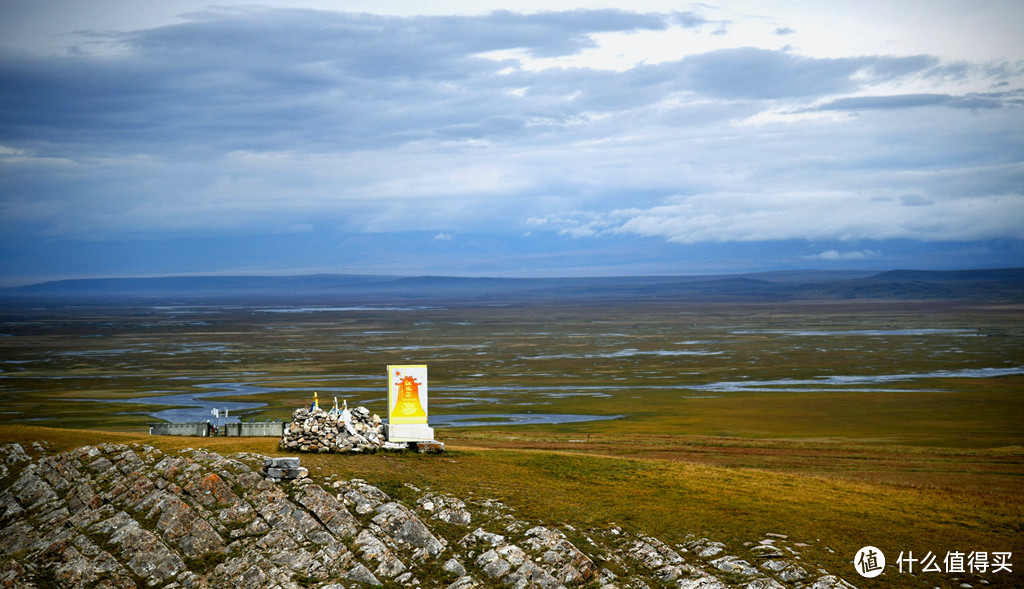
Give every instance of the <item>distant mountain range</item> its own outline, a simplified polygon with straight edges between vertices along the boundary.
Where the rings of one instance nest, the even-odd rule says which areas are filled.
[[[139,278],[73,279],[0,289],[0,298],[7,301],[30,300],[87,300],[91,302],[142,299],[153,301],[218,301],[240,299],[253,302],[310,301],[356,304],[391,303],[424,304],[444,302],[472,304],[477,303],[580,301],[759,301],[868,299],[923,300],[1024,301],[1024,268],[947,271],[896,270],[878,273],[821,271],[775,272],[730,275],[597,277],[589,278],[490,278],[431,276],[321,275],[283,276],[188,276]]]

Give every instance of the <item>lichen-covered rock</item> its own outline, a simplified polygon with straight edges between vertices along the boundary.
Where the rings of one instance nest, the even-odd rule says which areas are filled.
[[[443,568],[446,571],[463,577],[466,573],[466,568],[459,562],[459,560],[453,557],[444,563]]]
[[[359,523],[335,497],[317,485],[305,485],[297,498],[298,502],[311,511],[328,530],[340,538],[348,538],[354,536],[359,530]]]
[[[0,446],[0,463],[7,467],[6,487],[0,488],[0,587],[38,587],[47,584],[76,589],[166,587],[181,589],[208,589],[212,587],[350,589],[380,585],[427,589],[562,589],[589,585],[602,589],[725,589],[849,589],[849,583],[816,567],[813,581],[803,567],[814,563],[796,559],[800,545],[775,535],[738,554],[722,543],[697,537],[672,546],[650,535],[634,535],[618,526],[584,531],[522,520],[510,506],[488,499],[467,501],[407,485],[399,495],[417,493],[408,503],[398,500],[363,479],[274,481],[259,474],[268,457],[248,453],[225,457],[207,451],[189,449],[169,455],[148,446],[106,444],[49,456],[33,446],[38,458],[31,459],[20,445]],[[297,459],[276,457],[283,468],[298,466]]]
[[[469,526],[472,520],[472,514],[467,510],[464,502],[457,498],[439,494],[429,493],[418,500],[417,505],[425,511],[430,513],[432,518],[460,526]]]
[[[399,544],[407,544],[419,550],[423,556],[435,557],[444,550],[444,545],[431,532],[429,528],[408,508],[396,502],[384,504],[377,508],[377,514],[372,521],[378,525],[392,537]]]

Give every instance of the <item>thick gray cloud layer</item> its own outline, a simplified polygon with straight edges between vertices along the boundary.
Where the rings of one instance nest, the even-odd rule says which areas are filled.
[[[433,231],[442,234],[549,231],[574,236],[634,235],[681,243],[786,240],[908,239],[926,241],[1024,239],[1024,62],[949,63],[932,56],[859,55],[828,59],[741,45],[618,70],[592,67],[529,67],[525,60],[572,56],[597,44],[595,35],[683,29],[694,35],[722,34],[723,27],[694,13],[640,14],[614,10],[403,17],[296,10],[238,9],[191,14],[185,23],[145,30],[99,34],[79,51],[59,56],[0,52],[0,227],[10,235],[99,240],[140,236],[263,234],[329,230],[357,232]],[[778,36],[793,29],[772,26]]]

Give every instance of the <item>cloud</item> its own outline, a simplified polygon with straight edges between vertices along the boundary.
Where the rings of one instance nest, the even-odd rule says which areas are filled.
[[[12,92],[3,99],[10,136],[55,139],[71,131],[83,139],[114,139],[121,142],[151,138],[166,142],[215,139],[231,149],[261,149],[308,142],[327,148],[391,145],[445,135],[480,136],[522,129],[523,118],[503,116],[517,110],[505,93],[510,83],[495,74],[505,65],[476,55],[490,51],[515,48],[539,55],[565,55],[592,46],[594,33],[665,28],[671,17],[606,10],[522,15],[503,11],[480,17],[392,17],[293,10],[233,10],[193,14],[191,22],[121,35],[124,52],[109,58],[15,58],[2,61],[0,75]]]
[[[725,24],[691,12],[663,14],[607,10],[408,17],[235,7],[188,14],[179,24],[103,35],[111,51],[42,55],[0,54],[0,227],[11,236],[79,240],[201,235],[208,236],[398,232],[415,225],[437,247],[457,234],[542,232],[580,239],[641,238],[679,244],[805,240],[907,239],[946,240],[1021,238],[1023,160],[1021,67],[1014,64],[948,63],[928,55],[811,56],[788,49],[725,45],[731,36],[712,39],[716,49],[688,48],[667,59],[620,69],[584,65],[527,67],[528,61],[580,55],[600,44],[603,35],[679,34],[681,40],[706,39]],[[965,84],[979,79],[990,89],[982,93]]]
[[[865,250],[851,251],[842,252],[833,249],[824,251],[818,254],[802,256],[804,259],[815,260],[840,261],[853,260],[863,260],[881,257],[878,251]]]
[[[830,95],[859,89],[869,82],[883,81],[920,73],[938,61],[925,56],[903,57],[880,56],[845,58],[814,58],[797,55],[785,50],[769,50],[750,47],[722,49],[688,57],[674,65],[689,83],[690,89],[716,97],[730,99],[772,99]]]
[[[967,109],[990,109],[1001,108],[1007,105],[1008,100],[1016,103],[1020,101],[1020,97],[1001,95],[997,94],[956,96],[943,94],[908,94],[906,95],[871,96],[848,97],[836,99],[817,107],[816,110],[844,110],[848,111],[915,108],[939,106],[943,107]]]
[[[783,36],[788,35],[795,33],[795,29],[788,27],[777,27],[774,31],[775,35]]]
[[[900,203],[904,206],[931,206],[935,204],[935,202],[927,198],[920,195],[909,194],[900,196]]]
[[[138,151],[152,154],[168,151],[275,150],[345,151],[387,148],[419,141],[512,139],[583,128],[609,114],[662,105],[690,93],[722,100],[815,99],[864,88],[864,74],[886,79],[914,74],[933,63],[927,58],[870,57],[821,59],[749,47],[719,50],[620,72],[587,69],[527,71],[518,68],[516,60],[481,57],[491,52],[515,49],[534,55],[569,55],[592,46],[597,33],[662,30],[671,24],[698,26],[705,21],[694,14],[640,14],[611,10],[526,14],[499,12],[477,17],[395,17],[292,10],[232,10],[194,14],[186,23],[121,34],[122,53],[103,57],[10,57],[0,60],[0,78],[5,81],[0,139],[45,142],[50,149]],[[841,101],[820,108],[848,108]]]
[[[884,239],[943,240],[978,240],[1007,237],[1024,240],[1024,230],[1017,221],[1024,215],[1024,198],[1011,195],[946,201],[928,206],[906,206],[900,201],[869,201],[856,194],[777,193],[773,194],[720,194],[669,198],[666,203],[646,209],[619,209],[603,214],[577,214],[562,218],[535,219],[534,224],[560,227],[563,233],[578,237],[608,234],[626,234],[662,238],[675,243],[778,241],[796,239],[817,240]]]

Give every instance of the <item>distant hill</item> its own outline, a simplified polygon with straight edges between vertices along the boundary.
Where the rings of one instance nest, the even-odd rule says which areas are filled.
[[[1001,301],[1024,301],[1024,269],[999,269],[944,271],[893,270],[854,280],[818,285],[817,294],[823,298],[849,299],[866,298],[881,298],[905,300],[914,299],[934,299]],[[796,298],[808,298],[811,293],[797,291],[793,293]]]
[[[466,303],[641,300],[656,301],[757,301],[866,299],[927,300],[1024,301],[1024,268],[948,271],[895,270],[872,274],[861,272],[787,272],[738,275],[597,277],[589,278],[504,278],[482,277],[337,275],[269,276],[199,276],[60,280],[0,290],[0,299],[8,301],[29,300],[86,300],[90,301],[140,299],[151,301],[204,301],[234,299],[253,301],[312,301],[356,304],[391,303]]]

